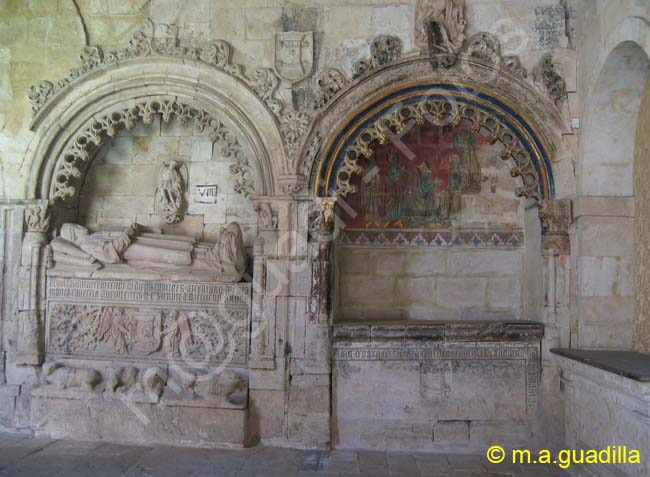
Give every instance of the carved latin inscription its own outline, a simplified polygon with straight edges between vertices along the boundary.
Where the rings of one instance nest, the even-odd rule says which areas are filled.
[[[518,362],[524,365],[526,381],[526,410],[528,414],[535,411],[537,404],[538,385],[539,375],[538,352],[537,347],[514,347],[492,346],[490,347],[456,347],[452,348],[442,347],[399,348],[355,347],[338,347],[334,349],[334,360],[338,362],[345,361],[411,361],[420,362],[420,387],[421,393],[425,398],[444,397],[449,391],[449,380],[445,373],[431,373],[435,369],[442,370],[447,369],[448,363],[453,361],[495,363],[507,362],[512,363]]]

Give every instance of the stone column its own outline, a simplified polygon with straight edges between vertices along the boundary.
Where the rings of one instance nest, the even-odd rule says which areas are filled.
[[[540,205],[539,214],[542,227],[542,247],[544,286],[544,320],[546,327],[545,352],[551,347],[570,346],[570,286],[570,238],[569,234],[572,223],[572,204],[570,200],[563,199],[561,200],[545,201]]]
[[[21,259],[17,339],[15,361],[16,365],[25,365],[38,366],[43,362],[43,319],[41,305],[44,299],[45,267],[48,260],[47,253],[47,233],[49,229],[50,220],[47,205],[36,205],[28,207],[25,211],[26,232],[23,241]]]
[[[292,353],[290,376],[289,411],[288,415],[289,431],[289,440],[311,448],[329,449],[331,441],[330,427],[331,415],[330,409],[331,389],[331,328],[329,308],[330,288],[330,251],[334,218],[334,201],[330,199],[323,199],[313,205],[311,232],[311,240],[309,244],[309,254],[302,259],[304,266],[301,280],[307,281],[308,307],[303,310],[304,319],[304,343],[296,353]],[[305,226],[309,215],[308,209],[303,207],[300,214],[305,236],[307,231]]]

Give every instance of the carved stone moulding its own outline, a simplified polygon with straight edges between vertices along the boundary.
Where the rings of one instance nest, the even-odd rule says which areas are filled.
[[[175,118],[183,123],[193,121],[195,129],[200,133],[206,132],[209,138],[219,146],[223,155],[234,160],[229,170],[237,178],[234,188],[236,192],[248,197],[254,192],[253,174],[250,161],[236,134],[221,121],[206,111],[183,102],[172,96],[145,97],[133,105],[124,107],[94,118],[87,123],[64,150],[57,162],[50,193],[50,198],[57,202],[70,200],[77,197],[79,184],[95,153],[108,137],[115,137],[120,129],[131,129],[141,122],[150,125],[155,115],[161,115],[163,122],[168,122]]]
[[[319,98],[315,103],[315,109],[320,109],[326,106],[337,94],[348,86],[350,82],[343,73],[338,70],[333,68],[329,68],[322,71],[318,76],[316,80],[317,88],[319,94]]]
[[[283,113],[280,119],[280,130],[287,153],[289,171],[292,172],[296,170],[297,165],[303,145],[311,126],[312,120],[312,116],[309,112],[295,111]]]
[[[286,175],[280,176],[279,181],[282,191],[286,194],[292,196],[299,194],[305,190],[307,186],[307,178],[300,174],[288,174]]]
[[[355,63],[354,68],[354,79],[358,78],[367,74],[373,70],[388,64],[398,59],[402,52],[402,45],[401,41],[398,37],[389,35],[381,35],[372,40],[370,47],[370,58],[361,60]]]
[[[279,84],[278,77],[271,68],[256,68],[252,75],[247,75],[241,66],[231,63],[231,47],[223,40],[197,44],[196,41],[184,41],[179,39],[179,28],[175,25],[157,23],[147,18],[139,31],[134,34],[126,48],[110,51],[98,46],[87,46],[80,55],[81,64],[70,71],[66,77],[56,82],[46,81],[39,81],[31,87],[28,97],[35,115],[58,93],[87,74],[102,67],[116,65],[129,59],[144,57],[166,57],[194,61],[213,67],[240,80],[256,94],[269,108],[275,115],[279,114],[283,106],[274,96]]]
[[[343,162],[336,174],[335,193],[341,197],[357,191],[351,180],[353,176],[364,171],[359,161],[370,158],[374,143],[384,144],[391,134],[398,134],[403,131],[407,123],[413,121],[420,124],[427,120],[438,126],[457,126],[462,120],[470,123],[475,133],[484,132],[491,143],[499,142],[504,146],[500,157],[505,160],[513,160],[516,166],[511,169],[511,176],[521,178],[523,184],[516,189],[517,196],[522,197],[539,198],[540,179],[530,155],[515,133],[497,117],[489,114],[470,104],[454,103],[445,98],[426,98],[420,102],[403,106],[378,118],[370,125],[358,132],[354,141],[347,149],[344,155]]]

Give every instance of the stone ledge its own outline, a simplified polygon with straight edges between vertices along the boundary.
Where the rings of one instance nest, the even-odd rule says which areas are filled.
[[[526,321],[512,322],[505,322],[431,321],[411,321],[357,322],[351,321],[334,324],[334,342],[347,341],[364,342],[387,341],[457,341],[490,342],[517,341],[532,342],[538,341],[544,336],[544,324]]]
[[[551,353],[567,358],[640,382],[650,382],[650,355],[642,353],[626,351],[596,350],[585,350],[558,348],[551,348]]]

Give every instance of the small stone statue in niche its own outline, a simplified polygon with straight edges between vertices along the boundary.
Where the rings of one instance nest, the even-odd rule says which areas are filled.
[[[185,190],[185,182],[181,170],[183,163],[178,161],[173,160],[164,163],[158,175],[158,181],[155,193],[156,206],[166,214],[166,222],[169,224],[176,224],[183,220],[183,213]]]
[[[174,269],[180,272],[199,273],[209,275],[208,279],[224,282],[240,282],[246,270],[247,260],[241,229],[238,223],[233,222],[227,225],[215,244],[198,242],[191,236],[162,234],[144,232],[139,224],[134,224],[122,230],[91,233],[86,227],[76,224],[63,224],[59,236],[51,241],[54,262],[58,265],[79,268],[92,268],[97,269],[126,262],[129,266],[140,269]]]

